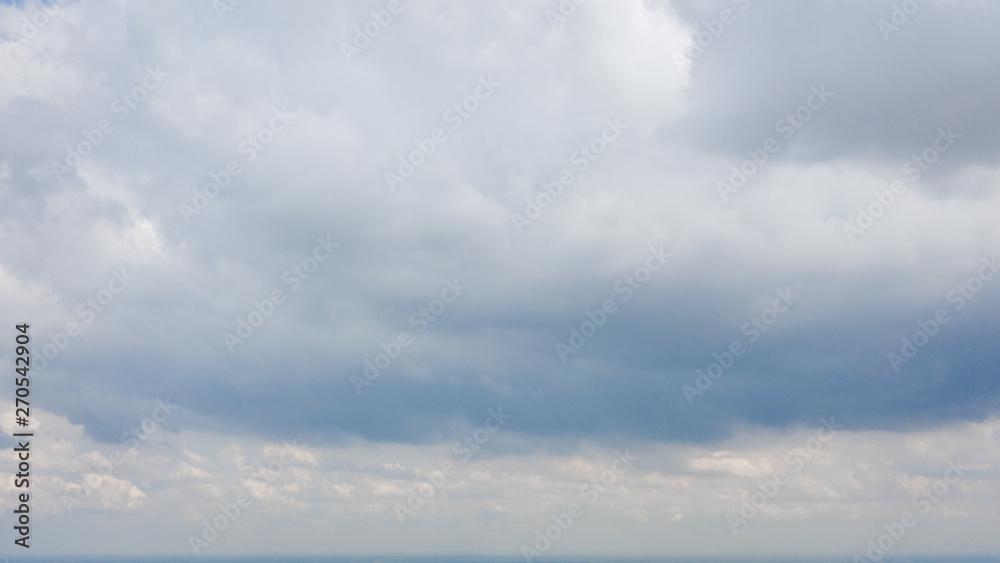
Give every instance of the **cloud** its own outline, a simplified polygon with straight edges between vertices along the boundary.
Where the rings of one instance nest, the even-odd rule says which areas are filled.
[[[239,547],[252,549],[385,551],[384,537],[394,537],[392,551],[437,551],[444,544],[498,554],[534,539],[532,531],[550,522],[548,516],[576,501],[585,512],[549,553],[602,553],[657,554],[668,539],[673,553],[773,553],[773,542],[784,536],[784,549],[798,553],[859,553],[868,537],[882,532],[882,522],[896,521],[903,511],[914,513],[923,532],[906,543],[907,550],[993,549],[982,523],[996,520],[996,507],[979,500],[997,492],[997,420],[955,424],[924,432],[848,431],[838,417],[782,432],[743,426],[729,439],[711,447],[645,441],[622,448],[583,441],[571,452],[560,453],[545,444],[515,445],[528,437],[500,433],[468,459],[454,453],[451,444],[430,447],[361,441],[328,448],[294,441],[270,442],[202,431],[156,432],[159,440],[131,449],[97,444],[83,437],[81,428],[45,411],[37,414],[36,443],[44,447],[34,468],[37,473],[33,509],[57,528],[72,527],[84,517],[99,527],[114,525],[121,535],[112,548],[117,551],[186,550],[188,536],[200,537],[205,525],[242,494],[249,498],[245,513],[206,550],[217,554]],[[727,515],[744,515],[743,500],[757,507],[752,517],[731,533]],[[137,531],[154,521],[171,532],[152,540]],[[125,457],[107,476],[94,469],[125,449]],[[420,493],[421,505],[400,523],[395,506],[407,506]],[[600,535],[609,529],[624,539],[610,547]],[[802,526],[795,538],[786,536],[789,525]],[[964,469],[959,479],[947,471],[956,464]],[[449,460],[453,465],[447,478],[439,469]],[[771,485],[780,471],[786,475],[780,486]],[[943,493],[939,483],[947,476],[952,482]],[[276,519],[291,525],[275,531]],[[81,486],[90,487],[88,495],[76,494]],[[503,453],[512,448],[533,453]],[[79,500],[68,509],[65,498]]]
[[[108,503],[88,509],[197,523],[210,508],[243,490],[257,502],[234,529],[258,530],[265,516],[344,502],[365,521],[389,514],[374,498],[401,491],[416,463],[381,458],[378,448],[422,458],[477,426],[486,409],[506,404],[513,417],[489,458],[558,468],[587,451],[591,471],[610,449],[634,443],[677,453],[660,482],[722,505],[737,498],[737,479],[768,474],[774,463],[735,446],[742,428],[788,437],[823,417],[838,416],[857,439],[873,432],[928,437],[941,428],[980,428],[996,415],[997,239],[995,51],[988,48],[999,11],[979,1],[925,4],[888,35],[878,22],[893,18],[892,2],[582,2],[557,21],[545,13],[560,6],[523,2],[477,6],[451,1],[405,3],[385,21],[388,4],[244,3],[220,14],[206,3],[6,3],[0,9],[0,129],[0,293],[10,320],[30,322],[40,407],[72,437],[51,451],[55,491],[102,459],[71,449],[121,447],[121,434],[147,418],[156,399],[174,400],[184,412],[160,424],[165,442],[134,459],[137,475],[100,479]],[[770,505],[767,516],[819,514],[848,521],[868,489],[895,490],[889,479],[868,484],[842,459],[837,471],[790,487],[806,496],[800,505]],[[278,451],[247,449],[282,443],[290,431],[317,451],[356,451],[372,465],[335,471],[330,457],[296,458],[281,485],[240,473]],[[632,527],[688,525],[699,511],[679,501],[621,507],[607,498]],[[486,467],[461,479],[470,487],[548,490],[544,476]],[[491,497],[471,508],[440,507],[488,527],[508,525],[518,509]],[[400,534],[399,545],[424,550],[415,523]],[[671,254],[659,270],[649,267],[650,248]],[[718,495],[702,485],[725,476],[730,490]],[[446,281],[468,287],[447,302]],[[387,173],[407,176],[390,190]],[[941,309],[950,319],[926,329]],[[219,458],[223,441],[240,444]]]

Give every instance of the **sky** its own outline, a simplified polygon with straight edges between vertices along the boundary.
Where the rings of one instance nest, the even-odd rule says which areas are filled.
[[[223,555],[237,553],[479,553],[537,560],[577,554],[674,555],[789,554],[879,558],[942,552],[997,553],[1000,486],[1000,316],[1000,181],[998,4],[977,0],[704,0],[238,2],[27,1],[0,4],[0,309],[8,340],[0,355],[14,369],[17,323],[30,323],[31,553]],[[0,385],[4,528],[10,532],[19,493],[14,382]],[[23,554],[7,537],[0,553]]]

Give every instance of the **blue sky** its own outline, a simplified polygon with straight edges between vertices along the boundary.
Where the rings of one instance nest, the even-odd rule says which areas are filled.
[[[676,554],[763,553],[856,554],[959,457],[974,467],[919,519],[938,532],[903,539],[893,553],[999,549],[981,523],[995,521],[998,334],[997,139],[996,6],[970,0],[939,2],[550,2],[140,3],[122,2],[5,4],[0,10],[0,198],[0,282],[6,320],[32,322],[40,444],[37,503],[40,552],[187,552],[220,506],[245,493],[253,503],[204,553],[258,551],[520,553],[539,527],[626,448],[640,457],[548,553]],[[727,526],[728,515],[832,416],[842,428],[738,534]],[[458,470],[414,516],[401,522],[394,507],[449,458]],[[276,480],[252,476],[293,440],[299,445]],[[141,430],[160,400],[178,406],[150,433]],[[486,438],[467,460],[452,447],[477,430]],[[128,454],[107,476],[93,468],[117,449]],[[498,431],[481,430],[490,408],[510,414]],[[70,509],[88,474],[100,486]],[[134,531],[151,526],[167,533],[149,540]]]

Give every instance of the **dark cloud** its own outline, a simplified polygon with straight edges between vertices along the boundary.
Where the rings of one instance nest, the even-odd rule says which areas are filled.
[[[38,344],[70,320],[83,321],[76,306],[101,291],[115,267],[135,266],[137,279],[51,362],[42,383],[48,408],[84,425],[95,439],[113,442],[138,414],[118,406],[168,396],[221,431],[274,437],[292,426],[319,440],[434,441],[453,419],[473,420],[500,402],[519,413],[509,428],[528,436],[701,442],[723,438],[742,422],[791,428],[837,412],[854,428],[923,428],[954,420],[980,420],[996,410],[996,288],[990,283],[896,375],[885,357],[945,302],[947,293],[996,250],[995,197],[996,51],[991,47],[998,9],[972,1],[929,4],[885,41],[877,24],[891,13],[890,2],[752,3],[683,74],[672,61],[691,30],[732,2],[587,7],[553,28],[539,5],[408,4],[362,52],[346,62],[339,45],[370,18],[367,7],[243,5],[220,20],[209,7],[99,4],[52,22],[4,64],[36,66],[32,80],[14,81],[2,91],[2,217],[4,269],[26,296],[7,310],[35,322]],[[775,122],[824,85],[836,93],[728,203],[720,202],[714,186],[775,131]],[[962,136],[863,237],[850,244],[842,227],[902,173],[904,161],[933,143],[939,127],[951,127]],[[456,277],[469,286],[359,398],[350,381],[393,338]],[[60,183],[50,166],[105,117],[117,126],[83,164]],[[620,311],[563,364],[554,348],[607,299],[615,299]],[[682,391],[738,338],[748,351],[691,406]],[[675,254],[627,303],[614,284],[645,262],[648,247],[664,244]],[[393,193],[383,177],[439,127],[448,139]],[[520,235],[510,219],[566,169],[574,182]],[[231,354],[223,337],[277,288],[287,300]],[[140,83],[148,65],[161,65],[169,76],[122,121],[110,103]],[[767,309],[784,287],[802,298],[753,344],[740,328]],[[629,128],[582,172],[571,158],[617,116]],[[233,159],[242,169],[199,214],[185,218],[181,208]],[[342,245],[293,291],[284,273],[310,255],[319,236]],[[444,116],[490,75],[501,85],[455,130]],[[268,126],[276,109],[296,117],[249,161],[243,142]],[[22,11],[10,7],[3,23],[16,27]]]

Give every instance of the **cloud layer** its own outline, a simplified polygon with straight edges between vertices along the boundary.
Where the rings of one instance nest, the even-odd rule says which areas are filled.
[[[254,495],[253,522],[305,513],[300,539],[336,520],[363,551],[390,525],[391,498],[499,404],[513,416],[462,478],[460,502],[435,501],[419,515],[434,526],[475,515],[476,529],[528,536],[580,481],[626,447],[644,451],[642,470],[626,472],[627,489],[605,509],[634,553],[708,553],[683,531],[692,520],[701,540],[720,530],[720,551],[772,551],[781,543],[766,531],[730,536],[723,513],[777,462],[748,443],[767,435],[769,452],[791,447],[824,417],[846,425],[813,478],[791,481],[788,497],[762,511],[760,530],[787,531],[790,518],[836,522],[840,540],[803,539],[789,551],[850,551],[848,535],[877,523],[866,502],[885,508],[939,470],[948,456],[975,452],[935,441],[990,439],[997,409],[998,209],[996,50],[991,48],[1000,9],[983,2],[868,2],[509,2],[471,6],[461,2],[238,4],[223,2],[162,5],[128,2],[9,4],[0,7],[0,199],[0,286],[7,320],[31,322],[37,366],[33,390],[60,440],[43,482],[55,500],[96,452],[116,447],[159,398],[182,406],[163,426],[163,451],[127,454],[135,478],[103,477],[92,512],[142,514],[182,534],[239,489]],[[250,452],[263,460],[292,438],[307,445],[279,486],[237,476]],[[393,550],[466,550],[459,532],[423,539],[416,519],[394,534]],[[986,522],[996,507],[957,500],[941,521]],[[964,499],[989,490],[993,461],[987,455],[963,486]],[[291,546],[251,523],[241,524],[264,550]],[[677,549],[657,547],[662,529],[677,529]],[[86,545],[92,531],[78,528],[65,545]],[[906,451],[889,448],[890,436],[905,436]]]

